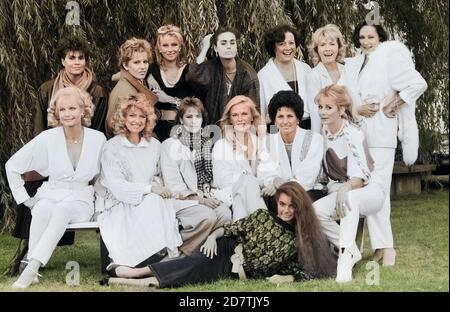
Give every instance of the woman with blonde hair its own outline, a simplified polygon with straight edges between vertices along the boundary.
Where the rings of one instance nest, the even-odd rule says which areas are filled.
[[[260,187],[269,187],[277,171],[276,164],[271,160],[265,146],[265,133],[266,127],[260,116],[252,99],[245,96],[240,95],[231,99],[225,107],[223,115],[219,122],[224,137],[215,143],[212,154],[213,164],[213,178],[214,184],[217,188],[216,197],[232,207],[233,221],[244,218],[256,210],[267,208],[260,194]]]
[[[329,24],[316,30],[312,36],[311,41],[308,47],[310,61],[314,66],[307,78],[308,94],[309,98],[308,102],[311,121],[311,130],[320,134],[322,124],[320,118],[314,99],[320,90],[329,85],[334,84],[343,84],[343,78],[344,66],[342,63],[346,52],[346,48],[343,37],[338,27],[333,24]]]
[[[189,68],[187,65],[185,44],[180,27],[170,24],[161,26],[157,31],[157,34],[155,46],[156,62],[152,63],[149,68],[149,74],[147,81],[152,91],[159,97],[155,107],[161,112],[161,117],[156,126],[154,131],[161,143],[170,136],[171,129],[176,123],[176,117],[181,101],[185,97],[189,97],[196,94],[187,83],[185,79]]]
[[[31,222],[27,265],[12,288],[26,288],[37,279],[39,268],[47,264],[58,242],[65,232],[68,224],[89,221],[94,213],[94,189],[90,182],[100,173],[100,154],[106,138],[101,132],[87,128],[94,113],[94,107],[89,94],[75,87],[67,87],[58,90],[51,101],[48,113],[49,125],[54,128],[42,132],[18,151],[7,161],[5,168],[12,195],[18,204],[24,203],[31,210],[32,218]],[[23,173],[33,170],[43,176],[49,176],[48,181],[44,182],[33,197],[29,196],[24,186]]]
[[[352,100],[346,87],[333,84],[321,90],[315,98],[323,125],[322,131],[324,138],[324,155],[323,162],[324,170],[329,180],[327,185],[328,195],[314,202],[316,213],[324,231],[328,238],[339,250],[336,281],[341,283],[352,281],[352,268],[361,258],[361,254],[355,242],[356,234],[360,215],[367,216],[375,214],[382,208],[385,195],[384,183],[373,169],[373,163],[363,132],[352,123],[353,119],[351,113]]]
[[[110,274],[126,278],[130,272],[136,272],[133,268],[140,268],[154,261],[159,261],[167,251],[171,257],[177,255],[177,249],[182,243],[175,214],[174,205],[180,204],[163,199],[171,196],[170,191],[164,187],[159,178],[159,166],[161,143],[151,135],[155,124],[156,118],[153,107],[142,93],[128,96],[120,99],[118,108],[111,121],[111,126],[116,135],[105,144],[102,154],[101,161],[102,168],[100,182],[97,186],[98,197],[102,199],[97,201],[96,209],[99,213],[98,220],[103,240],[108,250],[112,262],[107,268]]]
[[[150,91],[148,83],[145,79],[149,66],[152,61],[152,52],[150,43],[143,39],[138,39],[133,37],[121,45],[118,52],[118,63],[121,71],[119,75],[114,75],[112,79],[120,78],[111,92],[109,100],[108,109],[106,120],[106,132],[108,137],[113,136],[112,119],[115,113],[119,108],[119,104],[120,98],[130,95],[134,95],[138,93],[144,94],[146,98],[153,107],[157,100],[156,95]]]

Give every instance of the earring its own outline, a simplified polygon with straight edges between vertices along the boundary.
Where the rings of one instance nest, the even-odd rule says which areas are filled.
[[[182,133],[182,124],[181,127],[180,125],[176,131],[177,136],[180,136]]]

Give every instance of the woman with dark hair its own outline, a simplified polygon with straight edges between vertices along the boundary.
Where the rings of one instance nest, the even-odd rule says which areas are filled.
[[[269,123],[268,109],[268,105],[274,94],[281,90],[291,90],[298,94],[306,104],[304,106],[304,115],[300,125],[304,129],[311,129],[309,117],[307,90],[307,77],[312,69],[307,64],[294,58],[300,53],[300,37],[297,30],[293,27],[289,25],[280,25],[266,33],[264,37],[266,50],[272,58],[267,63],[258,73],[260,88],[261,114]],[[273,123],[275,121],[269,120]]]
[[[415,117],[415,102],[425,92],[427,85],[424,79],[415,69],[410,51],[401,43],[397,41],[387,41],[387,35],[381,25],[368,25],[364,22],[356,26],[354,36],[355,46],[361,48],[362,54],[345,60],[345,84],[352,90],[352,94],[357,95],[355,112],[363,127],[370,152],[375,162],[375,171],[383,181],[386,195],[383,209],[377,214],[366,218],[373,248],[377,250],[375,260],[383,260],[383,265],[394,265],[396,256],[390,220],[390,188],[397,142],[397,137],[402,142],[403,160],[407,165],[413,164],[417,158],[419,142],[417,123]]]
[[[190,65],[186,80],[204,102],[206,110],[208,114],[208,122],[215,125],[222,115],[226,104],[232,98],[238,95],[244,95],[250,97],[259,109],[259,85],[257,76],[255,70],[247,63],[240,59],[237,55],[237,46],[239,37],[237,31],[233,29],[221,27],[212,36],[208,35],[203,39],[201,51],[195,63]],[[212,46],[215,54],[211,60],[205,61],[210,46]]]
[[[60,88],[54,95],[50,103],[48,111],[48,125],[54,128],[43,131],[20,149],[6,162],[5,169],[12,195],[18,204],[23,204],[28,207],[32,215],[30,230],[28,259],[24,260],[26,267],[12,287],[18,289],[26,288],[37,281],[39,268],[47,264],[54,250],[70,223],[86,222],[90,220],[94,213],[94,189],[91,182],[96,178],[100,171],[100,155],[106,137],[100,132],[89,128],[91,118],[94,114],[94,106],[88,93],[74,86]],[[48,180],[41,185],[33,196],[29,195],[24,186],[23,173],[33,170],[43,176],[49,176]]]
[[[154,106],[158,99],[156,95],[149,89],[149,85],[145,79],[149,66],[152,61],[152,50],[149,42],[143,39],[138,39],[133,37],[122,44],[119,49],[118,54],[118,64],[120,68],[120,73],[113,76],[113,80],[117,78],[119,79],[111,92],[109,100],[108,109],[106,120],[106,129],[107,137],[111,137],[115,134],[111,124],[114,115],[120,107],[119,103],[121,98],[130,95],[135,95],[139,93],[144,94],[149,103]]]
[[[188,284],[207,283],[223,278],[258,278],[271,277],[277,280],[277,274],[290,275],[293,280],[299,281],[316,278],[329,278],[335,275],[336,260],[329,242],[321,229],[308,195],[297,182],[287,182],[280,187],[275,195],[277,202],[277,211],[273,213],[266,210],[259,210],[253,213],[246,218],[227,225],[212,233],[201,250],[188,257],[153,264],[149,266],[151,277],[146,279],[146,284],[160,288],[177,287]]]
[[[323,156],[323,139],[321,135],[310,130],[300,129],[299,124],[302,119],[304,106],[301,97],[293,91],[278,91],[271,100],[268,107],[269,118],[273,120],[278,130],[277,133],[270,134],[269,147],[271,157],[278,165],[279,170],[271,188],[267,188],[265,196],[273,196],[277,188],[283,183],[287,181],[296,181],[307,191],[313,201],[323,197],[322,185],[317,182],[321,167],[321,163]]]
[[[155,46],[156,62],[152,63],[149,68],[149,74],[147,81],[152,91],[159,97],[155,107],[161,112],[161,116],[154,130],[157,137],[161,142],[169,138],[172,127],[177,123],[176,119],[177,111],[183,98],[189,96],[193,96],[194,92],[185,79],[188,69],[186,58],[186,50],[182,33],[180,28],[171,24],[161,26],[157,31],[157,34]]]

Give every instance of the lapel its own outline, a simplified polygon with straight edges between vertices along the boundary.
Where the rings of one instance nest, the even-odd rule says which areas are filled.
[[[74,171],[68,152],[63,126],[59,126],[57,132],[56,149],[62,157],[60,165],[64,168],[64,171],[70,172],[73,174],[79,171],[82,171],[84,162],[83,159],[86,157],[87,149],[86,147],[92,144],[90,141],[91,136],[87,135],[88,129],[85,127],[83,127],[83,142],[81,147],[81,151],[77,166]]]
[[[295,167],[296,169],[300,162],[300,157],[302,146],[303,140],[304,142],[305,131],[302,131],[298,126],[296,132],[296,133],[293,144],[292,151],[292,170],[294,173]]]
[[[276,139],[276,145],[278,157],[277,156],[278,160],[281,170],[281,174],[283,178],[292,178],[292,170],[287,153],[285,147],[284,143],[281,136],[280,132],[278,132],[275,137]]]

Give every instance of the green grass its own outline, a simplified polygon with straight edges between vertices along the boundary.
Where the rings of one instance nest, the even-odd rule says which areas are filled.
[[[379,285],[367,285],[366,276],[371,273],[366,267],[370,260],[371,252],[368,247],[369,243],[366,234],[364,257],[362,261],[357,264],[354,270],[354,280],[351,284],[340,285],[331,280],[315,280],[306,282],[286,284],[278,286],[262,280],[249,280],[245,281],[223,280],[214,283],[196,286],[188,286],[176,289],[175,291],[276,291],[290,292],[299,291],[303,292],[318,291],[360,291],[364,292],[381,291],[449,291],[449,262],[448,258],[449,250],[449,226],[448,189],[422,194],[418,196],[399,197],[392,199],[392,222],[397,253],[397,264],[393,267],[379,267]],[[156,291],[150,288],[142,289],[138,288],[112,285],[107,287],[100,286],[98,282],[102,277],[100,273],[99,235],[92,231],[77,233],[76,244],[72,246],[58,247],[47,266],[42,272],[43,277],[38,285],[30,287],[30,291]],[[0,272],[4,271],[17,246],[18,240],[4,233],[0,238]],[[68,286],[65,282],[66,273],[65,264],[72,259],[80,264],[80,286]],[[10,291],[9,287],[14,282],[15,278],[0,276],[0,291]]]

